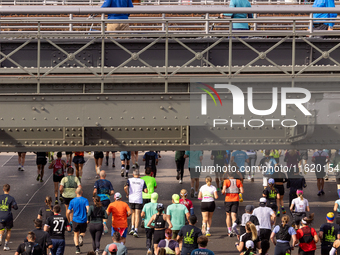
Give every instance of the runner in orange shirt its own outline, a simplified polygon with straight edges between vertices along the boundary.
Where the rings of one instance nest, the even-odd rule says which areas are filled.
[[[228,234],[231,238],[235,235],[232,231],[232,222],[235,222],[237,215],[239,204],[239,193],[243,193],[244,191],[242,182],[238,179],[234,179],[239,177],[237,173],[236,172],[233,172],[229,173],[229,179],[225,180],[224,179],[222,194],[225,195],[225,202],[226,218],[226,222],[228,229]]]
[[[132,213],[132,212],[127,203],[121,201],[122,196],[118,191],[114,196],[115,202],[110,203],[110,204],[107,209],[107,213],[108,217],[112,212],[112,231],[111,236],[113,236],[113,233],[118,231],[120,233],[121,237],[120,241],[124,243],[124,245],[125,245],[128,228],[128,224],[127,219]]]

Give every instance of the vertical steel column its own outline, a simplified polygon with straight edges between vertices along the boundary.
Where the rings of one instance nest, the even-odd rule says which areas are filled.
[[[71,22],[69,25],[69,31],[73,31],[73,23]],[[69,19],[72,21],[73,19],[73,14],[69,14]]]
[[[105,57],[105,23],[104,18],[105,20],[105,14],[102,14],[101,17],[101,93],[104,93],[104,67],[105,61],[104,63]]]
[[[294,87],[295,79],[295,65],[296,49],[296,20],[293,20],[293,30],[292,47],[292,87]]]
[[[231,37],[232,31],[232,20],[230,20],[229,25],[229,53],[228,51],[229,55],[228,57],[229,73],[229,79],[231,79],[232,73],[232,35]]]
[[[313,31],[313,13],[310,13],[310,20],[309,24],[310,28],[310,32],[312,35]]]
[[[205,24],[205,33],[208,34],[209,32],[209,13],[206,13],[205,16],[206,21],[207,20]]]
[[[162,32],[166,31],[165,30],[165,24],[163,21],[162,26]],[[162,13],[162,19],[164,20],[166,16],[166,14],[164,13]]]
[[[168,61],[169,53],[168,55],[169,45],[168,30],[169,24],[167,20],[165,24],[166,25],[166,29],[165,33],[166,31],[165,38],[165,93],[168,93]]]
[[[41,28],[41,23],[42,22],[38,21],[38,25],[37,44],[37,92],[39,95],[40,91],[40,72],[41,50],[41,36],[40,32]]]
[[[257,31],[257,22],[254,22],[254,31]],[[253,16],[254,18],[255,21],[257,19],[257,15],[259,14],[255,13],[254,14]],[[255,2],[255,3],[256,3],[257,2]],[[255,0],[254,0],[254,1],[255,1]]]

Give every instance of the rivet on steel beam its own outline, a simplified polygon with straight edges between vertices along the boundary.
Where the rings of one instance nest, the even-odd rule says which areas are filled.
[[[24,116],[22,119],[23,120],[25,120]]]
[[[14,118],[11,118],[11,120],[14,120]]]
[[[98,100],[100,100],[100,97],[95,98]]]
[[[137,141],[138,145],[140,142],[138,139]]]
[[[36,110],[36,108],[34,107],[32,107],[32,110]]]
[[[32,100],[36,100],[35,96],[34,98],[33,96]]]
[[[7,130],[11,132],[13,130],[9,129]]]
[[[121,131],[123,129],[119,128],[118,127],[118,131]]]
[[[155,115],[154,117],[153,115],[153,119],[156,119]]]
[[[129,142],[131,145],[133,143],[131,139]]]
[[[105,97],[106,100],[109,100],[109,97]]]
[[[28,144],[27,140],[26,142],[25,140],[25,144]]]
[[[168,130],[171,130],[170,126],[169,128],[168,126]]]
[[[125,131],[128,131],[128,128],[125,128]]]
[[[122,142],[123,143],[125,143],[124,139]]]
[[[19,131],[19,129],[17,128],[14,130]]]
[[[123,119],[123,117],[120,117],[120,119]]]
[[[136,131],[136,129],[134,128],[131,129],[134,131]]]
[[[156,131],[158,129],[156,128],[152,128]]]
[[[0,119],[3,120],[3,118]]]
[[[164,99],[164,97],[162,96],[159,98]]]
[[[98,119],[101,119],[101,117],[98,117]]]
[[[36,142],[34,141],[32,141],[32,144],[36,144]]]
[[[171,106],[169,106],[168,109],[171,110],[174,108]]]
[[[43,144],[43,141],[40,141],[40,144]]]
[[[171,141],[169,140],[166,142],[171,143]]]
[[[131,119],[134,119],[134,117],[131,117]]]
[[[22,128],[24,129],[22,130],[26,132],[26,128]]]
[[[45,108],[43,107],[41,107],[41,110],[45,110]]]
[[[111,131],[114,131],[114,128],[111,128]]]
[[[47,117],[44,117],[44,120],[47,120]]]
[[[178,127],[175,127],[175,130],[179,130]]]
[[[47,128],[44,128],[44,131],[47,131]]]
[[[39,128],[37,128],[37,131],[41,131],[41,129]]]
[[[167,119],[166,115],[165,117],[164,115],[164,119]]]
[[[64,129],[67,131],[69,131],[69,128]]]
[[[145,119],[144,115],[143,117],[142,115],[142,119]]]
[[[147,139],[146,141],[145,139],[145,143],[148,143]]]
[[[67,118],[66,116],[66,120],[69,120],[68,116]]]
[[[184,118],[189,119],[189,117],[187,116]]]
[[[178,117],[176,116],[173,118],[178,119]]]
[[[46,142],[49,144],[51,144],[51,141]]]
[[[76,131],[76,129],[74,128],[72,128],[72,131]]]
[[[63,144],[66,144],[66,141],[63,141]]]
[[[141,131],[144,129],[140,128],[138,129]]]
[[[163,110],[165,108],[162,106],[160,106],[160,109]]]
[[[78,141],[78,144],[81,144],[81,141]]]
[[[100,124],[97,122],[94,124],[97,126]]]
[[[33,131],[33,128],[30,128],[30,131]]]
[[[78,134],[78,137],[82,137],[82,134]]]
[[[41,100],[45,100],[44,96],[43,98],[42,96]]]
[[[62,131],[62,128],[58,128],[59,131]]]
[[[92,118],[88,117],[88,121],[89,120]]]
[[[151,129],[147,127],[146,130],[150,131],[149,130]]]

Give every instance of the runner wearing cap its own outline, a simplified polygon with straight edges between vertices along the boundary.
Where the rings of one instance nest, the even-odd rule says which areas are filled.
[[[278,208],[277,204],[280,200],[280,195],[278,190],[274,187],[275,183],[274,179],[272,178],[271,177],[268,181],[268,185],[265,190],[264,188],[263,194],[263,198],[264,196],[267,200],[267,206],[273,209],[274,212],[276,212]],[[277,214],[278,218],[280,216],[280,212],[278,210]]]
[[[193,214],[194,216],[194,208],[193,204],[191,200],[187,199],[187,196],[188,194],[186,189],[182,189],[180,193],[181,200],[180,198],[179,203],[185,205],[192,216]]]
[[[212,178],[209,176],[205,177],[206,185],[204,185],[200,188],[198,197],[201,201],[202,223],[202,233],[207,235],[205,236],[211,236],[210,232],[210,228],[212,223],[212,218],[215,208],[215,199],[218,199],[218,196],[216,188],[212,184],[211,186]]]
[[[281,218],[282,224],[275,226],[272,233],[271,234],[270,238],[274,245],[276,246],[275,249],[274,255],[282,255],[291,254],[291,247],[294,247],[297,242],[296,236],[296,232],[294,228],[288,225],[288,223],[290,219],[288,215],[286,215]],[[290,242],[292,238],[292,245],[290,245]]]
[[[191,255],[214,255],[214,252],[210,251],[212,250],[207,249],[208,241],[209,241],[208,237],[204,236],[200,236],[197,241],[198,243],[199,248],[192,251]]]
[[[173,194],[172,197],[172,204],[167,207],[167,212],[166,214],[170,216],[170,219],[173,227],[171,228],[173,236],[172,238],[175,239],[177,238],[177,235],[182,227],[185,225],[185,218],[189,219],[190,214],[186,206],[183,205],[179,203],[179,195],[177,194]]]
[[[243,193],[244,191],[242,182],[234,178],[238,176],[236,172],[231,172],[229,175],[229,179],[225,180],[223,184],[222,194],[225,194],[225,201],[224,206],[225,204],[226,218],[226,224],[228,228],[228,235],[233,238],[234,234],[232,231],[232,222],[235,222],[237,215],[239,204],[239,193]]]
[[[246,251],[242,254],[247,255],[252,255],[256,254],[254,252],[254,242],[250,240],[248,240],[245,245],[246,249]]]
[[[152,237],[154,232],[154,228],[151,228],[147,226],[149,222],[153,215],[157,213],[157,206],[158,194],[155,192],[151,194],[151,202],[145,204],[143,207],[141,214],[142,220],[143,218],[142,223],[144,222],[144,226],[146,234],[146,247],[148,250],[148,254],[152,254],[151,250],[152,248]],[[152,224],[153,226],[155,225],[153,224]]]
[[[183,241],[183,247],[181,253],[183,255],[190,255],[192,251],[198,248],[198,244],[197,241],[198,237],[202,235],[202,230],[198,228],[194,225],[197,223],[197,218],[194,214],[189,217],[189,224],[182,227],[178,234],[177,239],[179,243],[182,239]]]
[[[258,201],[260,202],[259,207],[258,207],[253,211],[253,215],[254,215],[258,218],[260,225],[260,236],[259,234],[260,241],[265,240],[265,239],[269,240],[271,233],[271,227],[274,223],[276,219],[276,215],[274,211],[269,207],[266,207],[267,199],[263,197]]]
[[[241,215],[243,216],[237,218],[237,219],[233,224],[232,228],[235,233],[237,233],[237,235],[242,235],[246,232],[245,227],[247,222],[252,222],[255,226],[258,232],[259,230],[259,223],[258,218],[254,215],[252,215],[254,210],[254,206],[250,205],[247,205],[245,208],[245,213]],[[237,226],[238,225],[240,225],[240,233],[238,233]]]
[[[113,243],[107,245],[104,250],[102,255],[109,255],[113,253],[111,252],[116,252],[116,255],[126,255],[128,254],[127,249],[125,245],[121,243],[121,237],[119,233],[120,232],[114,232],[112,237]]]
[[[303,190],[297,190],[296,195],[297,193],[298,198],[293,199],[292,202],[290,209],[292,213],[294,221],[294,224],[296,229],[300,228],[300,223],[302,219],[306,216],[306,212],[309,212],[310,210],[308,202],[308,200],[303,197]]]
[[[112,237],[115,232],[119,232],[121,236],[121,241],[124,245],[126,241],[127,232],[128,228],[127,216],[128,218],[132,213],[127,203],[126,203],[122,201],[121,202],[122,196],[118,191],[114,196],[114,202],[110,203],[109,207],[107,209],[107,213],[108,217],[111,213],[112,215],[112,231],[111,233]]]
[[[340,229],[338,224],[334,223],[334,221],[335,217],[333,212],[329,212],[326,216],[327,223],[322,224],[320,228],[319,235],[319,237],[321,241],[321,255],[328,255],[332,247],[335,240],[340,239]]]
[[[172,226],[172,224],[170,220],[170,216],[165,214],[164,213],[164,205],[160,203],[158,203],[156,208],[157,212],[156,214],[152,215],[152,216],[148,222],[147,226],[154,229],[154,251],[156,251],[158,246],[159,242],[165,238],[165,232],[166,228],[165,225],[167,221],[168,224],[170,229]],[[149,251],[148,249],[148,253],[149,255]]]
[[[131,229],[129,233],[129,234],[135,236],[133,237],[138,237],[138,229],[140,218],[140,214],[143,207],[143,200],[142,193],[148,193],[148,190],[145,181],[139,178],[139,171],[138,169],[134,169],[133,174],[133,178],[129,178],[126,183],[124,187],[124,191],[125,191],[127,197],[128,197],[132,212],[131,223]]]

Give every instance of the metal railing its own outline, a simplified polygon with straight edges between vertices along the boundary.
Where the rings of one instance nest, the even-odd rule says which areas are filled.
[[[1,44],[16,42],[16,48],[8,52],[0,52],[0,75],[3,83],[12,82],[13,76],[37,84],[36,92],[40,94],[40,84],[53,82],[94,83],[101,84],[101,93],[104,93],[104,83],[111,83],[113,78],[127,84],[133,79],[143,82],[148,82],[156,80],[164,84],[164,91],[168,93],[168,82],[187,82],[192,78],[207,74],[225,78],[230,81],[246,73],[256,73],[264,75],[268,73],[289,79],[294,86],[295,79],[311,73],[323,73],[328,75],[334,72],[340,72],[340,59],[334,54],[340,46],[337,42],[332,48],[325,50],[315,45],[314,41],[309,39],[310,36],[340,36],[340,30],[324,31],[307,30],[307,26],[321,21],[308,17],[276,17],[249,19],[222,19],[217,22],[207,14],[205,18],[170,18],[158,17],[151,19],[139,18],[115,21],[123,23],[133,23],[131,31],[105,31],[106,25],[111,22],[102,14],[100,18],[92,20],[77,18],[39,18],[21,19],[1,18],[2,29],[0,36]],[[296,65],[296,42],[303,43],[312,50],[318,52],[320,56],[304,65]],[[292,61],[290,65],[277,64],[276,60],[269,57],[283,43],[289,43],[291,47],[290,52]],[[242,43],[246,49],[256,55],[252,60],[236,66],[233,59],[235,43]],[[172,65],[170,60],[171,52],[170,44],[179,44],[192,55],[180,64]],[[227,64],[221,66],[214,64],[214,60],[208,57],[208,52],[220,44],[228,42],[224,57],[228,59]],[[19,63],[25,56],[15,59],[15,55],[28,46],[36,49],[36,63],[28,67]],[[41,63],[43,49],[42,44],[48,45],[61,55],[58,60],[46,65]],[[112,46],[127,56],[115,65],[107,65],[105,58],[106,51]],[[157,57],[164,62],[156,65],[149,64],[145,57],[148,50],[152,50],[158,46],[164,47],[163,56]],[[211,43],[203,50],[197,50],[191,47],[187,42],[189,40],[207,38]],[[91,62],[82,59],[82,54],[92,45],[96,45],[99,52],[98,56]],[[273,44],[266,49],[258,49],[253,44],[257,38],[274,38]],[[235,23],[249,23],[253,23],[252,30],[241,31],[228,29]],[[136,51],[123,44],[130,39],[144,44]],[[79,48],[71,52],[62,45],[71,41]],[[317,63],[325,58],[333,64],[330,66],[321,66]],[[284,29],[277,29],[277,26],[271,28],[272,23],[285,24]],[[257,66],[256,61],[266,61],[267,66]],[[314,10],[310,8],[300,8],[302,12],[307,13]],[[265,8],[258,7],[255,11],[264,13]],[[331,20],[338,25],[340,18]],[[99,9],[92,12],[107,11],[107,9]],[[236,12],[241,10],[247,8],[234,8]],[[99,31],[89,31],[91,26]],[[191,66],[199,61],[201,65]],[[234,12],[232,8],[224,12]],[[332,8],[335,13],[338,8]],[[130,10],[136,12],[135,7]],[[61,29],[56,31],[56,26]]]

